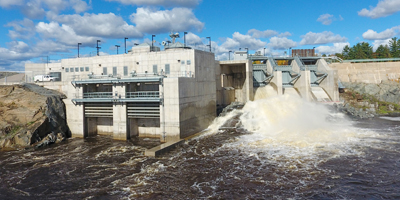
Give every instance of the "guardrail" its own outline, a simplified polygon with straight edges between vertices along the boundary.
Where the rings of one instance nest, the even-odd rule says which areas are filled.
[[[83,93],[83,98],[113,98],[113,93],[111,92],[91,92],[87,93]]]
[[[160,92],[156,91],[143,91],[139,92],[126,92],[126,98],[160,98]]]

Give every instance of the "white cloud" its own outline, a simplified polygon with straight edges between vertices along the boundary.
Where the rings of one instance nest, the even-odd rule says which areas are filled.
[[[266,46],[266,42],[264,42],[249,35],[243,35],[238,32],[236,32],[232,35],[232,39],[240,43],[241,47],[243,48],[247,48],[253,50]]]
[[[198,36],[190,32],[186,35],[186,40],[187,44],[192,45],[198,44],[202,44],[202,39]]]
[[[14,8],[18,9],[27,17],[31,19],[40,19],[44,17],[47,12],[52,12],[57,14],[61,11],[71,8],[75,10],[76,13],[80,13],[86,11],[91,7],[83,0],[0,0],[0,7],[7,8]]]
[[[268,38],[273,36],[278,35],[278,32],[273,30],[268,30],[262,31],[254,29],[250,29],[247,33],[247,35],[249,35],[255,38]]]
[[[143,36],[143,34],[139,32],[137,28],[132,25],[127,24],[121,17],[116,15],[112,13],[104,14],[90,14],[86,13],[82,16],[77,14],[71,15],[49,16],[48,17],[55,21],[67,26],[74,31],[76,35],[85,36],[99,37],[114,38],[122,38],[127,37],[138,38]]]
[[[25,4],[24,0],[0,0],[0,7],[7,8],[11,7],[12,6],[18,6],[23,5]]]
[[[35,33],[35,26],[33,21],[29,19],[25,18],[21,21],[14,21],[9,23],[4,26],[9,27],[13,27],[14,30],[9,30],[9,36],[13,39],[18,39],[16,38],[25,39],[30,39]]]
[[[365,8],[358,12],[359,17],[360,16],[367,17],[375,19],[376,18],[385,17],[393,14],[400,11],[400,1],[398,0],[380,0],[376,7],[370,7],[370,9],[369,10]]]
[[[385,45],[383,46],[388,45],[389,45],[389,40],[390,42],[391,38],[383,40],[375,40],[372,45],[373,45],[373,50],[376,51],[376,49],[381,45]]]
[[[171,10],[161,10],[155,11],[148,8],[138,8],[136,13],[134,13],[130,16],[131,22],[136,24],[136,26],[140,32],[152,34],[163,33],[172,31],[179,32],[191,30],[202,31],[204,23],[199,21],[195,16],[191,9],[185,8],[174,8]]]
[[[281,38],[277,37],[274,37],[270,38],[270,43],[268,43],[268,47],[269,47],[276,50],[282,50],[287,49],[291,47],[293,47],[292,48],[297,46],[297,44],[296,42],[285,37]]]
[[[400,31],[400,26],[397,26],[386,30],[379,33],[378,33],[375,31],[370,29],[362,34],[362,36],[364,39],[371,40],[383,40],[394,37],[398,32],[399,29]]]
[[[336,35],[333,33],[329,31],[323,31],[325,32],[317,33],[309,32],[305,35],[301,36],[301,38],[304,38],[300,41],[300,45],[309,45],[318,44],[337,43],[344,42],[348,39],[337,34]]]
[[[20,53],[24,53],[28,52],[30,48],[29,45],[22,41],[14,41],[7,43],[8,44],[6,45],[10,47],[8,48],[12,51]]]
[[[57,22],[43,23],[45,22],[40,22],[36,25],[36,29],[39,34],[45,39],[56,39],[57,42],[67,45],[76,45],[77,43],[81,43],[85,44],[90,43],[95,43],[95,41],[99,38],[97,38],[90,36],[83,36],[77,35],[73,29],[69,26],[64,24],[60,26]]]
[[[194,7],[198,5],[201,1],[202,0],[106,0],[111,2],[113,2],[112,1],[121,3],[127,5],[146,6],[154,6],[173,7]]]
[[[350,43],[346,42],[347,43],[333,43],[333,46],[322,46],[316,47],[316,52],[317,52],[322,55],[322,54],[331,55],[337,53],[341,53],[343,49],[346,45],[349,45],[350,47]]]
[[[318,19],[317,20],[317,21],[322,23],[324,25],[330,25],[334,19],[334,16],[330,14],[327,13],[327,14],[320,15]]]

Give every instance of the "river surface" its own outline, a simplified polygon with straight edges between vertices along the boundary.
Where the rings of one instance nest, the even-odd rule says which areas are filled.
[[[132,141],[113,141],[111,137],[101,136],[85,139],[73,138],[61,143],[44,148],[10,152],[0,152],[0,199],[400,199],[400,117],[377,117],[373,119],[355,120],[331,111],[324,106],[286,97],[278,97],[249,103],[241,110],[236,110],[223,117],[218,118],[207,130],[160,158],[148,158],[142,155],[145,149],[157,145],[157,139],[143,139]]]

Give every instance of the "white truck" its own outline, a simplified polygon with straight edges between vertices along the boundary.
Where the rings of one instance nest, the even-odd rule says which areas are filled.
[[[37,82],[48,82],[52,81],[50,82],[54,81],[55,78],[49,75],[38,75],[34,76],[34,81]]]

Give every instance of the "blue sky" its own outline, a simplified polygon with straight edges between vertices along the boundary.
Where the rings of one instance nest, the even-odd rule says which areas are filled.
[[[263,0],[115,0],[0,0],[1,22],[0,31],[0,70],[16,71],[23,70],[25,62],[45,62],[48,56],[51,62],[56,62],[63,58],[77,57],[77,44],[81,43],[80,56],[90,56],[96,53],[96,41],[100,39],[101,55],[117,54],[116,45],[120,45],[119,54],[124,52],[124,38],[127,37],[127,50],[136,43],[151,42],[151,35],[155,35],[155,45],[169,39],[168,35],[171,31],[180,33],[181,37],[177,40],[183,43],[183,32],[189,32],[186,36],[187,44],[200,46],[208,44],[206,37],[211,37],[212,48],[218,60],[226,60],[230,51],[248,48],[251,53],[259,51],[274,55],[282,55],[289,49],[315,48],[318,54],[331,54],[342,51],[344,45],[353,45],[359,42],[368,42],[375,48],[381,44],[387,44],[390,38],[399,37],[400,23],[400,0]]]

